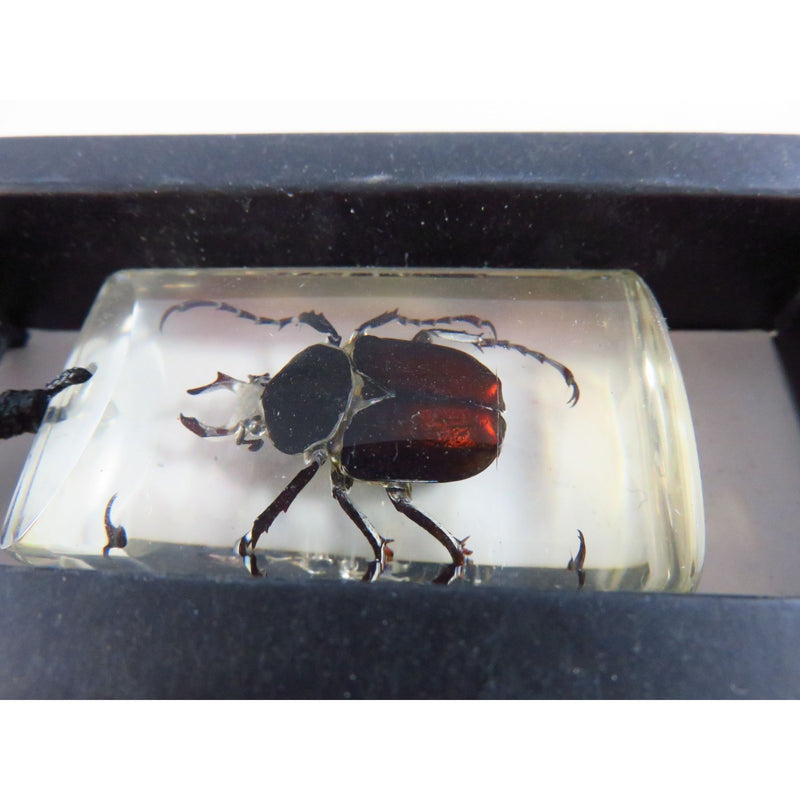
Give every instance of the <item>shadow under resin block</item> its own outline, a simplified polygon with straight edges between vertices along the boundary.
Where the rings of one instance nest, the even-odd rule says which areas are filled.
[[[632,272],[461,270],[221,270],[133,270],[111,276],[96,299],[69,364],[93,367],[93,379],[56,397],[33,446],[4,525],[2,544],[26,563],[206,575],[221,579],[322,577],[510,583],[538,587],[687,591],[697,586],[704,553],[703,509],[696,449],[686,396],[662,316],[646,285]]]

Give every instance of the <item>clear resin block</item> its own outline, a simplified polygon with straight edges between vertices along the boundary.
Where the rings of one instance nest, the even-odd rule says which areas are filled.
[[[93,367],[94,378],[55,397],[34,443],[3,526],[2,545],[27,564],[204,575],[218,579],[253,580],[236,548],[255,520],[314,458],[327,461],[257,543],[258,563],[270,580],[318,577],[360,579],[375,558],[369,542],[332,494],[332,474],[342,472],[343,444],[365,411],[397,399],[381,385],[402,379],[416,390],[382,416],[387,438],[401,438],[419,416],[423,436],[414,444],[398,441],[397,458],[428,460],[424,480],[398,484],[394,456],[383,448],[372,480],[354,480],[346,495],[376,535],[391,539],[392,557],[379,580],[431,581],[452,560],[446,548],[419,521],[399,512],[389,494],[410,486],[410,503],[472,551],[458,577],[462,583],[500,583],[577,590],[579,576],[566,565],[579,555],[579,530],[585,540],[584,586],[604,590],[692,591],[700,578],[705,538],[699,466],[687,398],[663,318],[647,286],[633,272],[392,269],[223,269],[215,270],[132,270],[112,275],[99,293],[68,364]],[[417,342],[415,367],[381,352],[371,362],[382,377],[346,372],[354,387],[330,431],[305,453],[281,452],[265,430],[262,393],[287,363],[309,346],[336,341],[319,314],[341,335],[342,363],[352,369],[353,334],[364,323],[396,309],[396,317],[360,335]],[[318,410],[313,380],[326,386],[334,380],[325,366],[313,367],[296,425],[326,427],[324,407]],[[450,459],[473,455],[483,429],[503,442],[493,453],[482,446],[484,469],[471,470]],[[476,370],[501,387],[504,410],[485,411],[486,387],[473,377]],[[270,400],[273,429],[285,433],[286,401],[275,382]],[[465,352],[470,360],[432,360],[427,346]],[[456,416],[441,410],[455,384],[462,388]],[[448,447],[438,449],[425,436],[444,427]],[[124,548],[109,535],[121,525],[128,534]],[[225,376],[213,390],[186,392],[215,382],[218,372]],[[569,372],[581,394],[574,406]]]

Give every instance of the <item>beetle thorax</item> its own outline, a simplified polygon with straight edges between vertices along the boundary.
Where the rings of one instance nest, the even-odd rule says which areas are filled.
[[[320,443],[325,442],[335,434],[350,403],[353,390],[353,383],[350,359],[340,348],[319,344],[307,348],[293,358],[269,381],[262,394],[262,403],[267,431],[276,449],[288,454],[299,454]]]

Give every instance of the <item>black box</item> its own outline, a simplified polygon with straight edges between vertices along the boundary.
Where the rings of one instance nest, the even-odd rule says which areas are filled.
[[[119,268],[255,266],[416,266],[634,269],[648,282],[672,329],[772,330],[796,402],[800,392],[800,136],[647,135],[396,135],[133,137],[0,140],[0,320],[22,327],[78,329],[104,279]],[[0,697],[800,697],[800,608],[793,598],[525,592],[517,589],[380,584],[365,586],[322,582],[245,584],[0,567]]]

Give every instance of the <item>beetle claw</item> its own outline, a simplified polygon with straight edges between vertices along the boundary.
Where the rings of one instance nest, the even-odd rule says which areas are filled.
[[[565,368],[565,380],[568,386],[573,390],[570,398],[567,402],[567,405],[572,408],[577,404],[580,397],[580,390],[571,370]]]
[[[117,548],[121,549],[126,547],[127,543],[127,535],[124,526],[115,526],[111,521],[110,515],[112,506],[117,497],[116,492],[110,499],[107,504],[104,515],[104,527],[107,538],[107,543],[102,549],[102,555],[107,558],[111,549]]]
[[[256,577],[264,576],[266,573],[259,570],[257,560],[257,558],[254,554],[245,558],[245,565],[249,570],[251,576]]]
[[[393,560],[394,554],[393,550],[387,545],[395,540],[393,539],[389,539],[381,538],[381,559],[383,562],[384,566]]]
[[[254,552],[254,548],[251,542],[251,535],[249,532],[238,541],[234,549],[236,554],[240,557],[245,568],[252,576],[257,577],[265,574],[258,567],[258,561]]]
[[[380,553],[378,557],[368,565],[367,569],[362,577],[362,581],[367,582],[373,582],[386,570],[389,564],[393,561],[394,555],[393,551],[388,545],[395,540],[380,537]]]
[[[462,539],[455,539],[463,556],[467,557],[473,554],[473,551],[469,549],[464,546],[466,542],[471,536],[467,536]]]
[[[462,577],[463,573],[463,563],[462,565],[451,563],[443,567],[438,576],[434,579],[433,583],[439,585],[448,585],[458,578]]]
[[[571,557],[568,563],[567,570],[576,572],[578,579],[578,589],[582,588],[585,584],[586,575],[583,569],[586,557],[586,548],[585,537],[579,529],[578,534],[580,544],[578,553],[576,557]]]
[[[371,562],[370,562],[362,578],[362,582],[374,582],[383,573],[385,566],[381,559],[377,559]]]
[[[258,561],[254,552],[246,552],[241,556],[243,565],[252,577],[260,577],[266,574],[260,570],[258,566]]]
[[[197,418],[187,416],[181,413],[179,417],[180,422],[190,431],[201,438],[226,436],[232,434],[234,430],[221,427],[214,427],[201,422]]]

